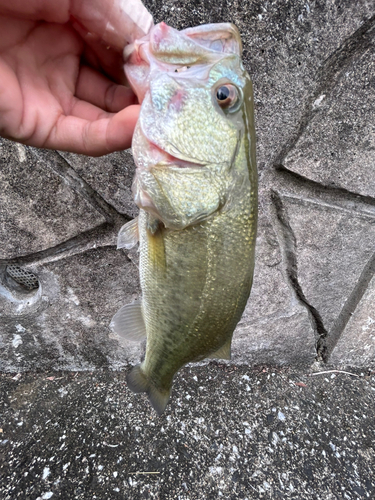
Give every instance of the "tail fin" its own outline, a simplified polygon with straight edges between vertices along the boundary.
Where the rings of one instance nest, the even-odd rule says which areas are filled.
[[[148,379],[142,369],[140,365],[136,365],[127,376],[127,383],[130,390],[135,393],[139,393],[146,392],[151,404],[159,416],[163,413],[168,403],[170,396],[170,389],[166,391],[162,391],[153,386]]]

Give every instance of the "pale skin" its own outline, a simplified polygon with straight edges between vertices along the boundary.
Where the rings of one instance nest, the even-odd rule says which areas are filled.
[[[140,11],[140,26],[133,22],[119,7],[126,5],[123,0],[7,0],[0,0],[0,136],[37,147],[63,150],[97,156],[129,148],[140,107],[134,94],[124,83],[122,50],[126,44],[144,35],[152,21],[139,0],[136,4]]]

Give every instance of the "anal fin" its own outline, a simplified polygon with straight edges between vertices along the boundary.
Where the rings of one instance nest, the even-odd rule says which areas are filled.
[[[231,339],[232,341],[231,337],[223,346],[216,351],[207,356],[208,358],[221,359],[225,359],[230,360],[231,358]]]
[[[115,333],[126,340],[136,342],[140,342],[146,338],[146,330],[142,310],[142,303],[140,300],[124,306],[115,314],[111,321],[110,326]]]

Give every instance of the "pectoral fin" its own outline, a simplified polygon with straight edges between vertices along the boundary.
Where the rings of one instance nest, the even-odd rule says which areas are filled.
[[[110,326],[115,333],[126,340],[136,342],[140,342],[146,338],[146,329],[142,312],[142,305],[141,301],[136,301],[123,307],[113,316]]]
[[[139,239],[138,224],[138,216],[132,220],[128,222],[123,226],[121,228],[118,234],[117,243],[117,249],[125,248],[126,249],[130,249],[134,247],[138,243]]]
[[[209,354],[208,358],[219,359],[225,359],[230,360],[231,358],[231,339],[232,341],[231,337],[222,347],[210,355]]]

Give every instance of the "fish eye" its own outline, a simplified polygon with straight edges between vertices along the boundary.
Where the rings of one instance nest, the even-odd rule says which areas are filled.
[[[239,93],[236,87],[231,84],[227,83],[219,86],[216,90],[216,98],[217,102],[221,108],[230,111],[234,111],[235,104],[238,102],[239,97]]]

